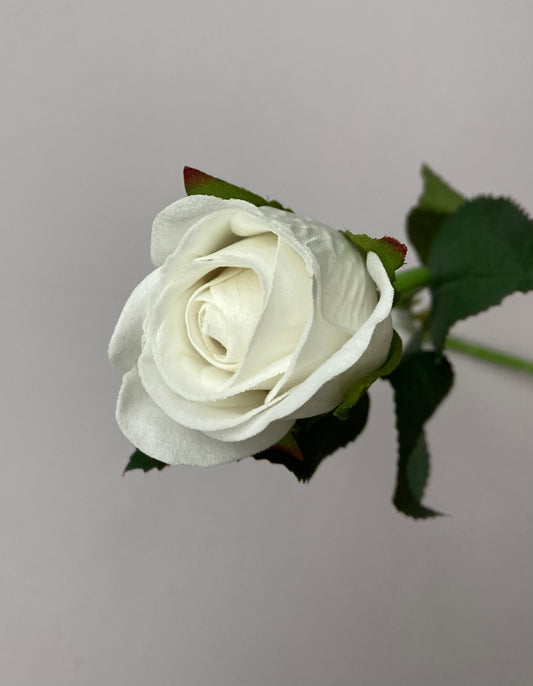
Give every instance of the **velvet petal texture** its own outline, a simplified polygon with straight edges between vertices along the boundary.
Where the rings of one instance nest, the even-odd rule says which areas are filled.
[[[283,421],[270,425],[267,430],[249,440],[231,443],[215,440],[200,431],[194,430],[172,421],[150,397],[145,390],[135,367],[124,375],[118,399],[116,416],[120,428],[124,434],[132,443],[146,454],[168,464],[182,465],[212,466],[232,461],[253,455],[276,443],[290,429],[292,422]]]
[[[127,437],[139,448],[158,460],[175,464],[209,465],[249,456],[269,447],[284,435],[296,419],[330,411],[345,398],[351,385],[381,365],[387,357],[392,336],[391,311],[394,291],[381,261],[373,252],[365,256],[339,232],[323,224],[274,208],[258,208],[243,201],[194,196],[173,203],[155,218],[152,234],[152,259],[157,268],[135,289],[125,306],[110,344],[110,356],[115,364],[126,371],[119,397],[116,420]]]

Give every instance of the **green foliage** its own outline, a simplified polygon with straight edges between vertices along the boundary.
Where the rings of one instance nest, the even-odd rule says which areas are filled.
[[[183,171],[185,188],[188,195],[193,195],[197,194],[213,196],[224,199],[237,199],[246,201],[258,207],[264,206],[268,206],[289,211],[293,211],[288,208],[283,207],[280,203],[274,200],[268,200],[241,187],[236,186],[218,178],[192,168],[186,166]]]
[[[423,192],[419,199],[418,206],[422,209],[451,214],[457,210],[465,201],[464,196],[455,190],[446,182],[427,166],[427,165],[423,165],[421,172],[424,184]]]
[[[479,197],[467,202],[445,221],[434,240],[428,265],[432,276],[433,303],[429,323],[431,336],[437,349],[442,349],[449,329],[457,321],[478,313],[500,303],[504,297],[516,291],[526,292],[533,289],[533,223],[521,209],[509,199],[501,198]]]
[[[136,469],[140,469],[144,472],[147,472],[153,469],[161,470],[169,465],[148,456],[138,449],[136,449],[134,453],[131,455],[128,463],[124,470],[123,475],[127,472]]]
[[[422,500],[429,474],[429,455],[425,439],[424,426],[451,389],[453,382],[453,374],[451,366],[444,357],[433,351],[418,351],[404,355],[400,364],[389,377],[395,393],[396,419],[399,452],[397,480],[393,501],[398,510],[413,518],[427,518],[441,514],[423,505]]]
[[[394,330],[388,357],[386,361],[380,368],[369,375],[355,382],[350,389],[346,398],[334,411],[334,415],[340,419],[345,420],[349,415],[350,409],[358,402],[360,398],[377,379],[381,377],[388,376],[396,367],[400,362],[402,355],[402,342],[400,336]]]
[[[407,232],[410,240],[414,246],[423,264],[427,264],[432,243],[443,222],[465,202],[465,198],[445,182],[428,167],[425,164],[422,168],[423,185],[423,192],[418,201],[418,205],[411,210],[407,218]]]
[[[407,247],[392,237],[383,237],[379,239],[372,238],[365,234],[353,234],[348,231],[343,232],[346,237],[366,254],[369,252],[373,252],[377,254],[384,266],[390,281],[394,281],[395,275],[395,271],[404,264]]]
[[[369,410],[369,399],[368,394],[364,393],[356,404],[348,412],[345,420],[337,418],[333,412],[306,419],[297,420],[290,433],[298,446],[302,459],[274,446],[254,456],[257,459],[265,459],[277,464],[282,464],[294,474],[299,481],[308,481],[314,473],[324,458],[351,442],[362,433],[367,421]]]
[[[415,248],[422,263],[427,264],[432,243],[443,222],[450,215],[442,213],[426,210],[415,207],[409,213],[407,219],[407,231],[409,239]]]
[[[398,307],[404,309],[410,309],[415,301],[417,293],[423,288],[431,284],[431,273],[427,267],[422,266],[403,271],[396,275],[396,278],[393,284],[396,292],[399,296],[396,301],[394,307]]]

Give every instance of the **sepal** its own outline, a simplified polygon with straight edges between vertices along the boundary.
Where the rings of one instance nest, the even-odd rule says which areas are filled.
[[[183,174],[185,189],[188,195],[203,195],[214,196],[223,199],[236,199],[246,201],[258,207],[267,206],[292,212],[289,208],[285,208],[278,202],[274,200],[268,200],[244,188],[236,186],[216,177],[210,175],[199,170],[186,166],[183,168]]]
[[[123,476],[129,471],[137,469],[141,469],[143,472],[147,472],[153,469],[161,470],[169,465],[147,455],[138,449],[130,456],[129,461],[123,472]]]
[[[355,406],[348,411],[345,421],[335,416],[333,412],[297,421],[287,436],[290,436],[289,442],[295,441],[302,459],[293,455],[287,450],[279,448],[279,443],[266,450],[254,455],[255,459],[265,459],[276,464],[282,464],[297,477],[298,481],[308,481],[325,458],[357,438],[364,429],[368,418],[370,401],[368,396],[365,392]]]
[[[354,234],[345,230],[344,235],[366,255],[369,252],[375,252],[383,264],[389,278],[393,283],[395,276],[395,272],[404,264],[407,251],[407,247],[395,238],[387,236],[380,238],[372,238],[365,234]]]

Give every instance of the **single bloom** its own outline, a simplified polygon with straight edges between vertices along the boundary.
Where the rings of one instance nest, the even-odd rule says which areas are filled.
[[[170,205],[157,216],[152,228],[151,255],[155,269],[134,290],[123,309],[110,342],[109,355],[114,365],[125,372],[117,404],[116,419],[125,436],[144,453],[164,463],[209,466],[251,456],[275,444],[289,431],[297,419],[329,412],[342,402],[353,384],[379,368],[388,357],[393,331],[391,318],[394,290],[382,262],[373,251],[365,255],[338,230],[287,211],[203,195],[191,195]]]

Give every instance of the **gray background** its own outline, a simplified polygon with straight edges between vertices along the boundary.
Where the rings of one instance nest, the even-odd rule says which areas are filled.
[[[149,233],[153,215],[183,193],[179,170],[188,163],[288,203],[300,212],[352,231],[403,236],[403,217],[420,190],[419,167],[426,160],[467,194],[491,192],[511,195],[532,211],[533,6],[530,0],[359,2],[138,2],[4,1],[0,61],[3,73],[1,118],[2,260],[2,407],[0,681],[10,686],[314,686],[355,684],[365,686],[524,686],[532,684],[533,474],[531,439],[532,380],[455,356],[457,386],[429,428],[434,464],[426,502],[452,515],[433,522],[412,522],[389,505],[396,470],[391,390],[384,382],[374,385],[372,419],[359,442],[326,461],[308,487],[301,485],[283,468],[249,460],[209,470],[184,468],[120,477],[131,448],[114,423],[114,405],[120,379],[106,361],[107,342],[126,296],[149,270]],[[532,357],[533,344],[532,297],[517,295],[486,314],[456,328],[463,333]]]

